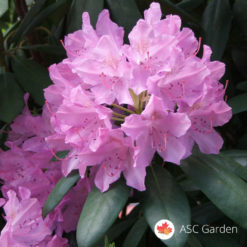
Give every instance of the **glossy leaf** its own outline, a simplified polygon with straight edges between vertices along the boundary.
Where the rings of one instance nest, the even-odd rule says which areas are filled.
[[[181,229],[182,225],[186,225],[190,224],[190,208],[185,194],[180,187],[166,169],[159,166],[156,166],[148,169],[146,180],[146,190],[143,204],[144,210],[144,216],[153,232],[154,231],[154,227],[157,222],[162,219],[168,219],[174,224],[175,228],[175,232],[172,238],[168,240],[162,241],[169,247],[173,246],[175,247],[179,247],[184,245],[187,239],[187,234],[183,232],[179,234],[179,230]]]
[[[247,10],[247,1],[245,0],[236,0],[234,3],[233,12],[234,10],[234,17],[236,20],[241,30],[245,37],[247,37],[247,14],[246,16]]]
[[[232,49],[232,58],[239,72],[246,78],[247,78],[247,69],[246,71],[247,63],[247,47],[245,46],[237,46],[233,48]]]
[[[236,86],[236,88],[240,90],[247,91],[247,81],[241,81],[243,82],[239,82]]]
[[[196,234],[192,234],[192,232],[189,236],[188,240],[185,246],[186,247],[203,247],[201,243],[199,241],[195,235]]]
[[[42,7],[41,2],[40,5],[41,5],[39,9],[37,7],[37,10],[32,12],[32,16],[31,14],[29,15],[33,18],[30,20],[29,18],[27,22],[26,20],[25,27],[23,24],[23,27],[20,32],[18,28],[18,33],[15,34],[14,39],[20,39],[22,38],[30,31],[35,27],[43,23],[46,19],[49,16],[53,13],[59,8],[66,3],[66,0],[60,0],[50,5],[49,5],[41,11],[39,13],[38,10]],[[37,2],[37,5],[39,2],[43,1],[41,0]],[[31,8],[30,12],[32,10]]]
[[[172,2],[173,1],[167,0],[159,0],[160,3],[163,11],[166,14],[175,14],[179,15],[182,19],[187,21],[192,22],[195,24],[198,24],[198,20],[197,20],[186,11],[182,8]],[[150,3],[154,1],[150,0],[149,0]]]
[[[55,186],[49,195],[44,205],[42,210],[42,214],[44,218],[56,207],[66,194],[74,185],[78,180],[79,180],[80,176],[77,171],[76,173],[72,173],[70,174],[66,177],[61,178],[57,184]]]
[[[27,31],[29,26],[32,22],[36,16],[37,16],[44,4],[45,4],[46,0],[39,0],[35,2],[35,3],[32,7],[27,13],[19,26],[16,31],[12,39],[10,40],[15,41],[22,38]]]
[[[23,96],[24,98],[24,93],[22,89],[19,86],[15,79],[14,75],[11,73],[0,74],[0,120],[4,122],[10,123],[18,114],[20,114],[24,106],[24,101]]]
[[[208,155],[205,157],[202,158],[206,160],[209,162],[215,162],[220,166],[227,169],[231,172],[244,179],[245,180],[247,180],[247,168],[242,166],[237,162],[233,159],[223,154],[220,154],[216,155]]]
[[[221,59],[222,56],[225,50],[226,45],[228,40],[231,26],[232,18],[232,14],[230,5],[229,0],[214,0],[209,2],[204,12],[202,19],[202,26],[205,32],[204,40],[206,44],[210,45],[213,51],[212,59]]]
[[[34,50],[49,54],[55,55],[58,56],[66,58],[64,57],[66,57],[66,53],[64,49],[60,44],[60,46],[52,45],[34,45],[30,46],[23,46],[20,48],[27,50]]]
[[[78,247],[86,247],[91,246],[99,241],[105,234],[112,224],[117,218],[119,213],[126,203],[129,195],[129,189],[122,180],[120,180],[112,185],[110,189],[103,193],[94,187],[87,198],[81,213],[77,228],[77,239]]]
[[[0,18],[8,9],[8,0],[1,0],[0,3]]]
[[[237,114],[242,112],[247,111],[247,93],[242,93],[244,94],[240,94],[230,99],[229,99],[228,103],[232,108],[232,112],[233,114]]]
[[[204,0],[184,0],[180,1],[177,5],[179,7],[187,11],[191,11],[196,8],[198,7],[206,1]]]
[[[241,247],[243,246],[239,244],[241,243],[236,242],[238,241],[231,236],[234,234],[200,234],[200,240],[202,243],[204,247]]]
[[[89,12],[91,22],[94,27],[96,23],[98,18],[99,13],[103,10],[104,6],[104,0],[73,0],[71,6],[70,10],[68,14],[68,25],[67,32],[70,33],[77,30],[81,29],[82,25],[82,13],[86,11]]]
[[[207,155],[200,154],[200,157],[192,156],[183,161],[181,167],[183,170],[194,182],[209,199],[226,215],[238,224],[247,230],[247,223],[246,219],[247,215],[247,197],[246,199],[247,184],[241,179],[227,169],[220,165],[216,162],[207,160]]]
[[[192,221],[198,224],[203,225],[208,224],[212,224],[216,222],[224,217],[224,214],[211,202],[207,202],[200,205],[196,205],[198,206],[193,207],[192,212]]]
[[[223,151],[222,153],[223,155],[228,156],[233,159],[237,162],[243,166],[247,168],[247,150],[226,150],[228,151]]]
[[[114,241],[116,239],[122,234],[130,228],[134,224],[137,219],[139,214],[140,214],[140,206],[137,206],[130,214],[125,217],[125,219],[120,221],[115,224],[114,223],[108,231],[107,231],[106,235],[109,237],[110,241]]]
[[[117,24],[125,28],[125,33],[128,34],[135,25],[138,19],[142,18],[137,6],[135,0],[106,0],[107,3],[111,13],[112,18]]]
[[[129,232],[125,239],[122,247],[137,247],[142,238],[144,234],[147,229],[148,226],[146,220],[142,217],[136,222]]]
[[[44,104],[44,100],[43,89],[47,87],[51,84],[51,81],[49,77],[48,69],[35,62],[31,60],[29,60],[23,57],[18,57],[12,60],[12,62],[13,70],[17,79],[20,84],[25,90],[25,91],[29,92],[31,96],[37,104],[42,105]]]

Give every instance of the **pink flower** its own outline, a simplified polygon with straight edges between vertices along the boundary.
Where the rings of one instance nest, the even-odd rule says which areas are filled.
[[[29,198],[31,194],[29,190],[23,187],[19,188],[20,199],[18,199],[16,193],[10,190],[7,194],[8,196],[8,201],[4,206],[4,210],[6,214],[7,223],[2,231],[0,239],[1,246],[15,246],[20,247],[33,245],[37,244],[50,234],[51,232],[42,218],[41,213],[41,207],[37,199],[33,198]]]
[[[127,135],[132,137],[133,141],[135,140],[137,145],[141,147],[143,154],[146,158],[144,163],[148,164],[150,163],[155,152],[156,151],[163,157],[164,161],[167,161],[179,164],[184,155],[186,151],[186,148],[183,144],[178,138],[185,135],[191,124],[189,119],[186,114],[180,113],[173,113],[166,109],[163,104],[162,99],[152,96],[148,104],[144,110],[141,115],[131,115],[127,117],[125,123],[121,127]]]

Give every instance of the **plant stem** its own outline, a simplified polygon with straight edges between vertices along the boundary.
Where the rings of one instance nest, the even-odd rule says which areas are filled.
[[[112,104],[112,106],[122,110],[129,113],[133,114],[137,114],[133,111],[128,109],[116,104]]]
[[[127,116],[125,115],[114,112],[112,114],[121,118],[125,118]]]

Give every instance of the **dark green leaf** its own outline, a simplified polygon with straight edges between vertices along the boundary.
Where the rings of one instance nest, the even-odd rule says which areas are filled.
[[[49,195],[44,205],[42,210],[42,214],[44,218],[56,207],[66,194],[80,178],[80,176],[77,172],[75,173],[70,174],[66,177],[61,178],[57,184],[55,186]]]
[[[204,12],[202,19],[202,26],[205,32],[204,40],[206,44],[210,45],[213,51],[212,58],[215,59],[221,59],[225,49],[229,36],[231,26],[232,18],[232,14],[230,5],[229,0],[214,0],[209,2]]]
[[[227,169],[231,172],[244,179],[245,180],[247,180],[247,168],[246,168],[242,166],[237,162],[233,159],[225,155],[221,154],[217,155],[209,155],[205,157],[202,158],[205,159],[209,162],[216,162],[218,165],[223,167]]]
[[[112,224],[117,218],[119,213],[126,203],[129,195],[129,188],[120,180],[112,185],[110,189],[102,194],[95,186],[92,190],[87,198],[82,211],[80,217],[77,228],[77,242],[79,247],[86,247],[91,246],[99,241],[105,234]]]
[[[55,156],[53,157],[52,157],[51,161],[53,162],[59,160],[59,159],[63,159],[68,155],[69,151],[70,150],[65,150],[63,151],[58,151],[56,154],[56,158]]]
[[[247,197],[246,199],[247,184],[241,179],[227,169],[215,162],[207,160],[207,155],[200,154],[200,157],[192,156],[183,161],[181,167],[186,174],[193,180],[202,191],[222,212],[241,226],[246,229],[247,227],[247,223],[246,219],[247,215]]]
[[[200,234],[199,236],[200,240],[202,243],[204,247],[241,247],[241,246],[232,236],[232,234],[222,234],[218,233],[220,234]]]
[[[66,55],[66,53],[63,47],[62,46],[50,45],[34,45],[30,46],[23,46],[20,48],[27,50],[34,50],[58,56],[65,57]]]
[[[237,68],[242,75],[246,78],[247,78],[247,69],[246,71],[247,63],[247,47],[245,46],[237,46],[239,47],[234,47],[232,50],[232,58]]]
[[[247,10],[247,1],[245,0],[235,0],[233,11],[234,11],[234,17],[239,25],[242,32],[245,36],[246,38],[247,36],[247,14],[246,16]]]
[[[127,236],[124,241],[123,246],[124,247],[137,247],[143,236],[148,226],[145,219],[142,217],[136,222],[129,232]]]
[[[175,232],[172,238],[168,240],[163,241],[168,247],[172,246],[179,247],[184,245],[187,239],[187,234],[183,232],[179,233],[182,225],[186,225],[190,224],[190,208],[185,194],[167,170],[157,166],[148,169],[146,180],[146,189],[144,200],[144,215],[150,227],[154,232],[154,227],[157,222],[162,219],[168,219],[174,224],[175,228]]]
[[[110,243],[109,240],[107,236],[105,236],[105,247],[115,247],[115,243]]]
[[[15,79],[13,74],[11,73],[0,74],[0,120],[9,123],[19,114],[20,114],[22,109],[23,109],[24,103],[24,93],[19,86]]]
[[[184,0],[180,1],[177,5],[179,7],[187,11],[191,11],[196,8],[198,7],[206,1],[204,0]]]
[[[44,100],[43,89],[47,87],[51,84],[51,80],[50,80],[47,68],[46,68],[35,62],[27,59],[23,57],[17,57],[12,60],[13,71],[15,72],[15,75],[17,79],[20,84],[26,91],[30,93],[31,96],[37,104],[42,105],[44,104]]]
[[[205,224],[212,224],[224,217],[225,217],[223,213],[211,202],[207,202],[203,204],[193,207],[192,212],[192,221],[198,224],[204,225]]]
[[[191,179],[187,178],[185,179],[181,181],[180,180],[180,185],[184,191],[196,191],[200,189],[193,183]]]
[[[229,99],[228,103],[232,108],[232,113],[235,114],[240,113],[247,110],[247,93],[243,93],[243,94],[238,95],[230,99]]]
[[[106,234],[109,238],[111,242],[112,241],[119,237],[122,234],[132,226],[137,219],[140,212],[140,206],[136,206],[133,211],[128,215],[127,215],[125,219],[120,221],[117,223],[112,225],[110,229],[109,229]]]
[[[24,36],[23,33],[27,33],[28,32],[27,30],[29,26],[33,21],[34,19],[37,15],[43,6],[45,4],[46,0],[38,0],[34,5],[28,12],[25,16],[21,23],[17,29],[14,36],[13,35],[12,41],[17,41],[15,40],[20,39]]]
[[[82,13],[86,11],[89,12],[92,25],[95,26],[96,22],[97,22],[98,16],[101,11],[104,7],[104,1],[102,0],[73,0],[71,6],[68,16],[68,27],[67,32],[70,33],[77,30],[81,29],[82,25]]]
[[[228,156],[233,159],[240,164],[245,167],[247,167],[247,150],[228,150],[221,153],[224,154],[222,155]]]
[[[56,2],[52,4],[51,4],[47,7],[38,13],[35,12],[35,15],[32,14],[32,19],[27,22],[23,28],[18,34],[18,37],[16,32],[14,39],[20,39],[22,38],[30,31],[35,27],[43,23],[43,21],[45,21],[47,17],[57,10],[60,7],[66,3],[66,0],[60,0]]]
[[[1,0],[0,3],[0,18],[8,9],[8,0]]]
[[[163,13],[175,14],[179,15],[182,19],[188,21],[198,24],[198,21],[193,17],[186,11],[180,7],[174,4],[172,1],[168,0],[159,0],[160,3],[163,11],[165,12]],[[149,0],[150,3],[154,1]]]
[[[113,19],[117,24],[125,28],[125,33],[128,34],[134,26],[136,24],[137,20],[141,18],[141,13],[140,13],[136,4],[135,0],[106,0],[106,1],[108,5]]]
[[[201,243],[199,241],[194,234],[191,233],[189,236],[188,240],[185,246],[186,247],[203,247]]]
[[[244,82],[239,82],[236,86],[236,88],[240,90],[247,91],[247,81],[242,81]]]

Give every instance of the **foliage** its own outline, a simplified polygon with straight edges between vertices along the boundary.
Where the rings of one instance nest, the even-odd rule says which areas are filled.
[[[227,92],[229,103],[233,110],[233,118],[228,124],[218,130],[224,138],[225,143],[221,155],[202,155],[195,149],[193,155],[182,162],[181,167],[168,163],[163,168],[161,158],[156,156],[147,172],[146,183],[147,190],[143,193],[132,189],[129,197],[129,188],[119,182],[112,185],[109,191],[102,194],[95,187],[90,193],[83,208],[78,225],[77,234],[73,233],[65,235],[69,240],[71,246],[76,246],[76,234],[78,246],[134,247],[183,246],[194,247],[209,246],[246,246],[247,216],[247,205],[246,201],[247,181],[247,111],[247,29],[246,20],[247,4],[245,0],[172,0],[159,0],[164,15],[171,14],[179,14],[183,21],[183,26],[192,28],[198,37],[202,37],[202,42],[211,46],[213,51],[213,59],[223,61],[226,65],[226,72],[222,82],[229,80]],[[44,102],[43,89],[51,84],[48,74],[47,66],[62,60],[66,55],[60,40],[67,34],[81,27],[81,15],[83,11],[88,11],[94,24],[100,11],[104,8],[109,9],[112,19],[129,32],[139,18],[152,1],[148,0],[93,0],[47,0],[25,1],[3,0],[0,4],[0,126],[0,145],[3,150],[8,149],[4,144],[12,121],[20,114],[24,106],[24,92],[30,93],[30,98],[28,104],[33,114],[40,114]],[[172,220],[176,229],[180,229],[182,225],[209,224],[213,226],[237,226],[239,230],[237,234],[189,234],[176,232],[171,240],[162,242],[155,237],[153,230],[155,223],[163,218]],[[51,211],[78,180],[78,174],[73,174],[65,179],[60,180],[50,195],[43,210],[44,215]],[[130,214],[126,214],[127,206],[134,202],[139,204]],[[65,158],[67,152],[57,155]],[[122,210],[122,217],[117,216]],[[5,225],[2,218],[0,224]]]

